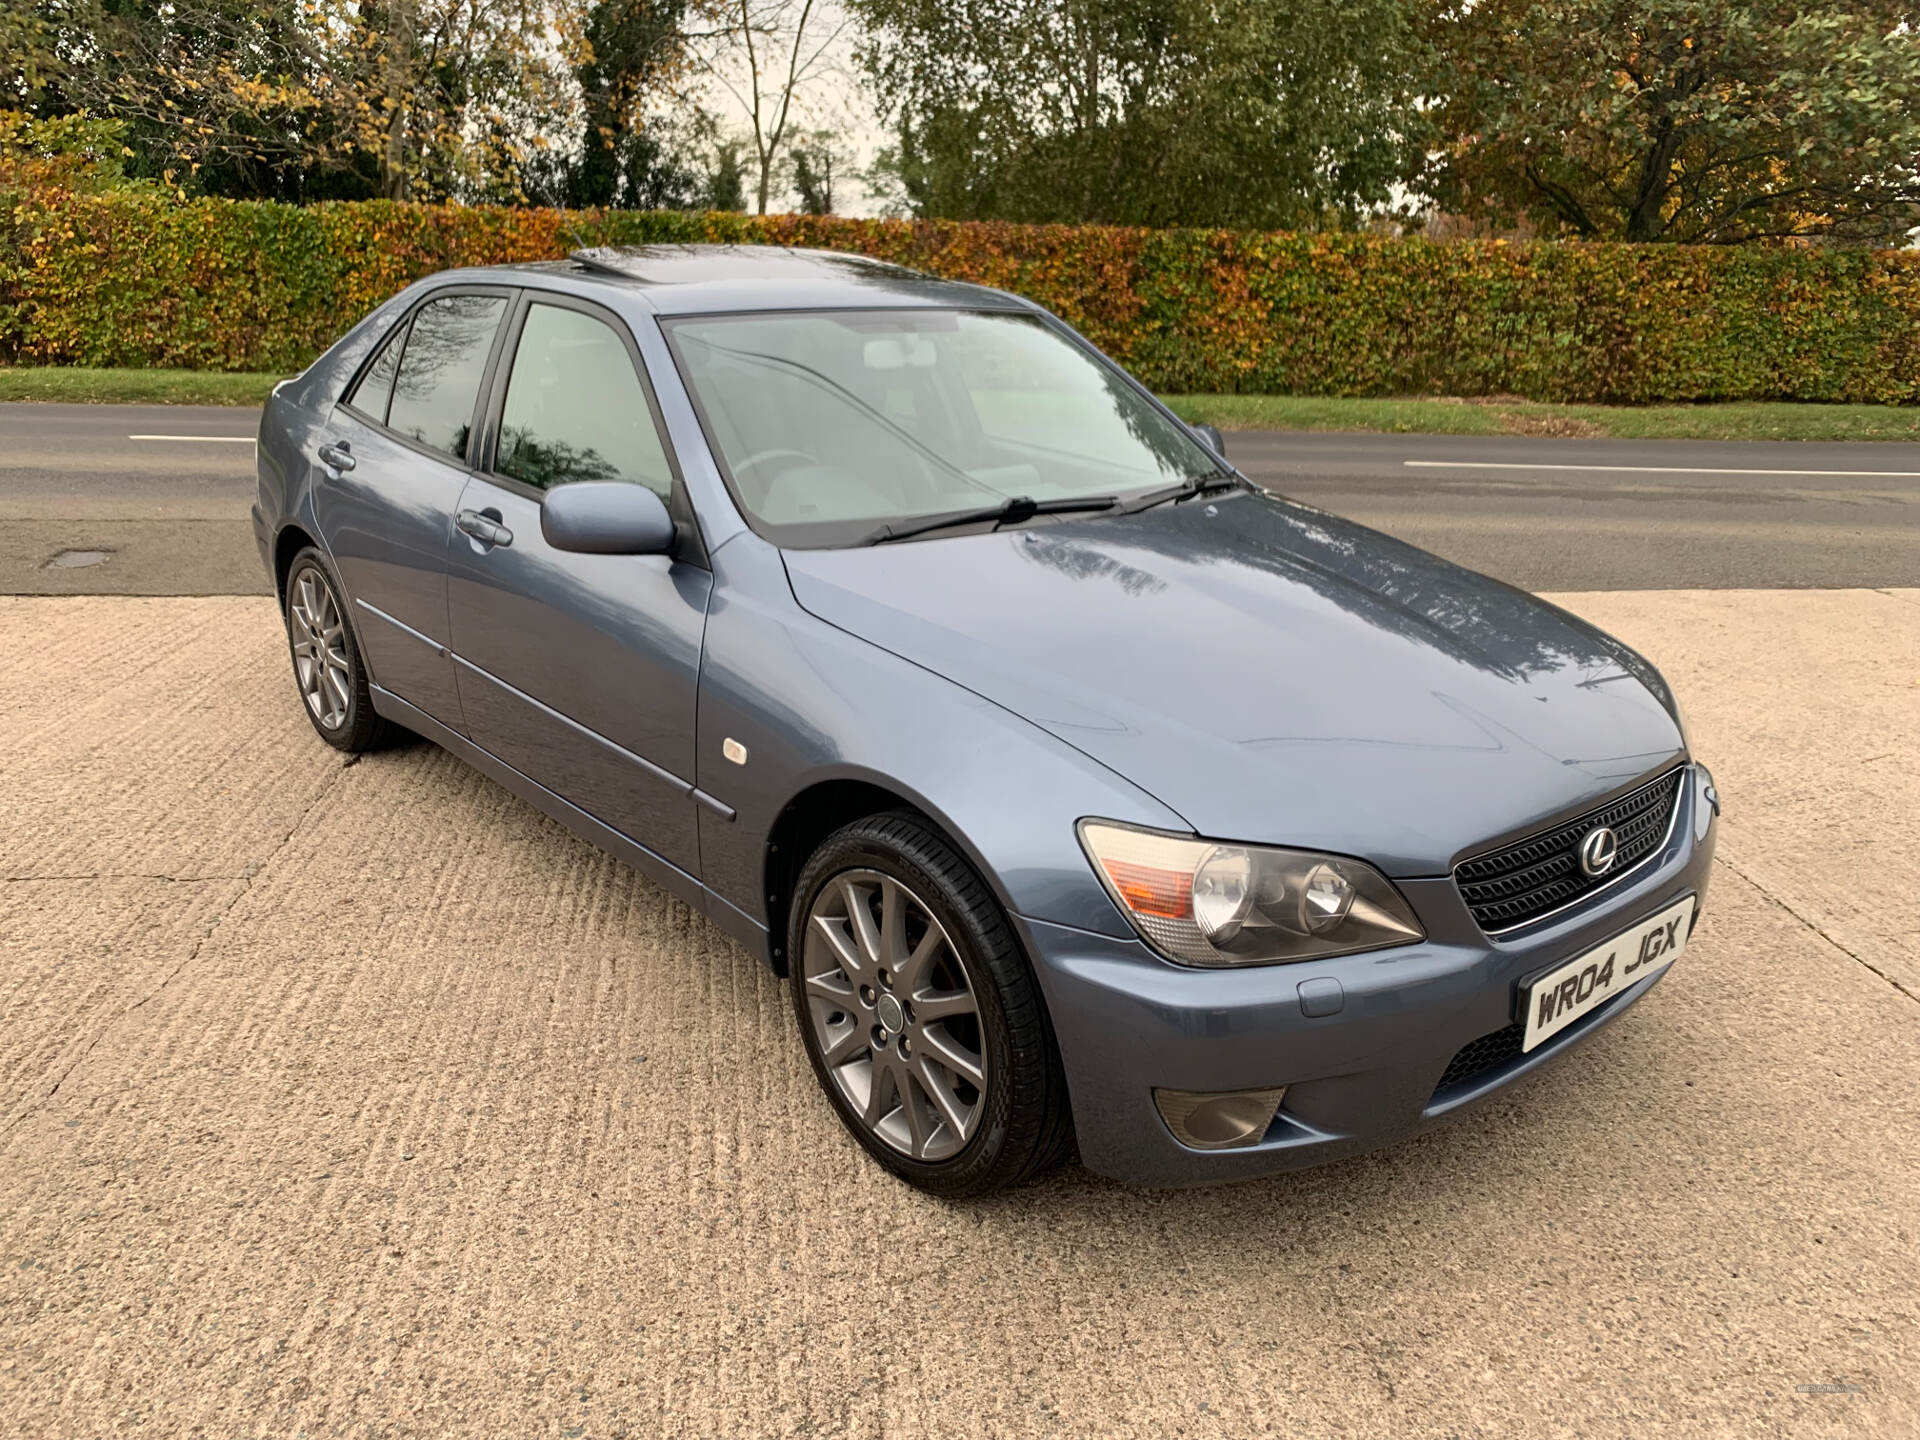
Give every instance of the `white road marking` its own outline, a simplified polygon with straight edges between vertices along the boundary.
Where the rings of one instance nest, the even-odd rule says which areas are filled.
[[[237,443],[256,444],[255,436],[218,436],[167,434],[134,434],[127,437],[132,441],[174,441],[212,443]]]
[[[1635,466],[1592,464],[1495,462],[1461,462],[1406,460],[1402,465],[1411,468],[1595,472],[1617,473],[1841,477],[1920,478],[1920,471],[1876,470],[1832,470]]]

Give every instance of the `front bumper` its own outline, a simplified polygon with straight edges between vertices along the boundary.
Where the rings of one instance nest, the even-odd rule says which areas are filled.
[[[1691,893],[1704,901],[1715,837],[1707,771],[1692,765],[1665,848],[1601,900],[1494,941],[1471,918],[1450,877],[1395,881],[1429,929],[1424,944],[1322,961],[1211,972],[1167,964],[1138,943],[1015,916],[1046,997],[1069,1086],[1081,1156],[1087,1167],[1127,1183],[1173,1187],[1240,1179],[1342,1159],[1421,1132],[1564,1053],[1618,1017],[1659,981],[1657,974],[1602,1006],[1537,1048],[1436,1093],[1438,1083],[1462,1047],[1507,1028],[1517,1017],[1517,982],[1574,956]],[[1260,1144],[1236,1150],[1198,1151],[1176,1141],[1153,1105],[1154,1088],[1213,1092],[1288,1086],[1282,1107]],[[1332,986],[1340,990],[1338,1011],[1326,1015]]]

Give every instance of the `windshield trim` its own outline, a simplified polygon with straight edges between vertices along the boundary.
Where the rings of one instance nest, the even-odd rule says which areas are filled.
[[[1070,326],[1046,310],[1026,304],[914,304],[889,303],[866,306],[831,305],[803,307],[777,306],[655,316],[684,394],[692,408],[711,460],[742,523],[760,538],[781,549],[852,549],[870,543],[877,522],[874,518],[791,524],[768,523],[745,502],[698,388],[690,379],[680,341],[674,332],[682,324],[702,321],[772,319],[788,316],[927,313],[1011,316],[1031,319],[1108,372],[1191,439],[1194,448],[1220,478],[1238,478],[1237,473],[1149,389]],[[1127,503],[1164,486],[1155,484],[1119,488],[1114,492],[1121,503],[1112,510],[1061,518],[1094,519],[1126,513]],[[908,524],[920,517],[897,517]],[[948,538],[935,531],[927,539]]]

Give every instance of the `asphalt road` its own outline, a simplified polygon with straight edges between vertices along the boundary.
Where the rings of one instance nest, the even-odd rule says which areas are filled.
[[[948,1206],[891,1182],[840,1129],[806,1065],[783,988],[707,921],[448,755],[422,743],[345,762],[310,733],[271,604],[261,598],[0,598],[0,1433],[30,1440],[208,1437],[810,1437],[856,1440],[1640,1437],[1920,1436],[1920,1043],[1920,591],[1559,593],[1552,597],[1643,648],[1678,688],[1727,804],[1712,883],[1694,943],[1643,1004],[1555,1065],[1417,1141],[1321,1169],[1211,1190],[1138,1194],[1070,1167],[992,1201]]]
[[[1528,589],[1824,588],[1920,585],[1920,445],[1666,442],[1235,432],[1228,436],[1229,456],[1249,476],[1270,488],[1371,525]],[[253,492],[251,439],[257,413],[235,408],[0,405],[0,593],[224,594],[264,590],[246,516]],[[93,565],[51,564],[63,551],[105,554]]]
[[[267,593],[247,514],[255,492],[253,438],[258,428],[258,412],[247,408],[0,404],[0,594],[112,593],[138,595]],[[62,557],[86,559],[104,555],[96,564],[68,565]],[[147,436],[190,436],[186,440],[135,438]]]

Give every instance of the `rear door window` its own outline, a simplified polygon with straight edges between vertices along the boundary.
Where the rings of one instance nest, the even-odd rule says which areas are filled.
[[[503,296],[456,294],[432,299],[416,312],[394,380],[386,424],[398,434],[456,459],[465,459],[481,383],[495,335],[509,303]]]

